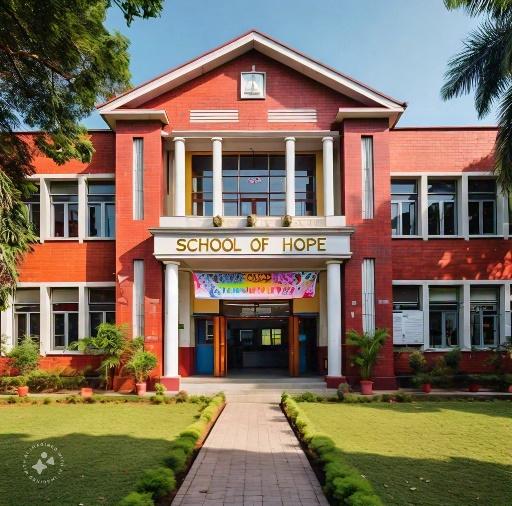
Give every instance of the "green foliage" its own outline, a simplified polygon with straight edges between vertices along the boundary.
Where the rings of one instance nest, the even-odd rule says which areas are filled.
[[[480,118],[485,117],[496,103],[499,129],[495,144],[494,169],[500,183],[505,191],[512,190],[512,85],[510,79],[510,49],[512,45],[512,2],[508,0],[445,0],[445,5],[450,9],[464,8],[471,16],[483,15],[480,26],[468,35],[461,51],[449,60],[444,84],[441,91],[442,97],[446,100],[465,95],[475,90],[475,108]]]
[[[346,394],[350,393],[351,391],[350,385],[347,383],[342,383],[338,386],[337,391],[337,396],[338,400],[343,401]]]
[[[421,350],[416,350],[409,355],[409,366],[415,375],[426,371],[428,366],[427,367],[427,362],[424,354]]]
[[[136,490],[141,493],[148,492],[146,493],[151,493],[153,499],[159,499],[170,493],[176,486],[176,481],[175,476],[172,470],[164,467],[159,467],[143,471],[142,476],[136,481]]]
[[[57,374],[53,373],[43,370],[36,370],[29,373],[26,378],[26,382],[31,392],[43,392],[56,391],[62,388],[62,384],[60,376]]]
[[[419,387],[426,384],[432,384],[433,382],[433,375],[430,373],[424,372],[423,372],[416,374],[413,379],[413,382],[415,386]]]
[[[179,391],[174,397],[176,401],[176,402],[180,403],[181,402],[187,402],[189,397],[187,392],[182,390],[183,391]]]
[[[154,501],[153,501],[151,493],[147,493],[131,492],[120,501],[117,504],[117,506],[154,506]]]
[[[319,398],[319,396],[311,392],[303,392],[303,393],[296,395],[293,397],[295,401],[300,402],[318,402]]]
[[[454,373],[458,372],[461,359],[461,350],[458,348],[454,348],[446,353],[443,358],[445,363],[447,367],[451,369]]]
[[[164,395],[166,391],[166,390],[165,386],[161,383],[156,383],[155,386],[155,393],[158,395]]]
[[[26,385],[26,378],[22,376],[0,376],[0,392],[7,393],[16,393],[17,387]]]
[[[157,366],[158,362],[156,355],[150,352],[146,351],[137,351],[129,361],[126,365],[126,369],[131,372],[134,376],[136,381],[139,383],[145,382],[149,375],[152,370]]]
[[[382,329],[376,328],[374,333],[360,332],[353,330],[348,331],[347,336],[347,344],[355,346],[358,348],[358,352],[352,358],[353,364],[358,366],[360,370],[361,378],[365,380],[371,378],[373,369],[378,357],[380,350],[385,343],[389,335],[387,329]]]
[[[27,336],[23,340],[19,345],[14,347],[6,356],[10,359],[10,363],[21,375],[25,375],[36,369],[38,365],[40,356],[39,353],[39,346],[31,337]]]
[[[167,466],[174,471],[175,474],[179,474],[183,472],[186,468],[187,462],[187,454],[183,448],[174,447],[165,458],[164,461]]]

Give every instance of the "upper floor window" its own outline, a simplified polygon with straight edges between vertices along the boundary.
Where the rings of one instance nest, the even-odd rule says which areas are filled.
[[[393,288],[393,309],[398,311],[403,310],[419,310],[420,308],[419,286],[411,285],[394,285]]]
[[[413,235],[417,234],[418,193],[417,184],[417,180],[391,180],[391,187],[392,196],[391,209],[392,235]]]
[[[89,228],[88,233],[89,237],[115,237],[115,186],[113,182],[103,182],[95,181],[88,183],[88,212]]]
[[[457,346],[459,341],[458,337],[459,333],[459,318],[458,287],[430,287],[429,294],[429,316],[430,346],[445,348],[443,347]]]
[[[53,349],[66,349],[70,343],[78,340],[78,327],[79,307],[78,288],[56,288],[52,290],[52,319]]]
[[[471,345],[477,347],[483,347],[496,346],[498,342],[499,319],[498,304],[499,299],[497,287],[490,286],[482,287],[476,287],[472,286],[470,291],[471,309],[470,317],[471,325]]]
[[[470,178],[468,181],[468,203],[469,235],[475,235],[496,234],[496,181],[493,179],[484,179]]]
[[[36,189],[25,201],[28,210],[29,218],[33,228],[35,234],[38,236],[40,235],[40,189],[39,185],[35,185]]]
[[[457,232],[457,198],[456,200],[457,184],[455,180],[428,180],[428,235],[455,235]]]
[[[16,344],[20,344],[24,337],[30,337],[39,342],[40,332],[40,292],[39,288],[20,288],[16,290],[14,302],[14,309],[15,331]]]
[[[50,188],[53,222],[53,237],[78,237],[78,182],[52,182]]]
[[[224,216],[247,216],[252,214],[263,216],[283,216],[286,212],[286,198],[285,155],[227,155],[222,157],[223,212]],[[316,214],[316,160],[315,155],[300,154],[295,157],[295,212],[297,216],[308,216]],[[213,211],[212,199],[213,201],[212,156],[196,155],[192,157],[192,213],[199,216],[211,216]]]
[[[105,288],[91,288],[88,290],[89,296],[89,328],[91,336],[96,336],[98,326],[103,323],[115,323],[115,287],[107,287]]]
[[[264,72],[258,72],[254,71],[248,72],[241,72],[241,99],[260,99],[265,98],[265,91],[266,85],[265,81],[266,75]]]

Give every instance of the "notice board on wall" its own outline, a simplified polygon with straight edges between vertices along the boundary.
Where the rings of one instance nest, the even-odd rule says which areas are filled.
[[[423,311],[419,310],[405,310],[403,311],[397,311],[393,312],[393,345],[415,345],[424,344]]]

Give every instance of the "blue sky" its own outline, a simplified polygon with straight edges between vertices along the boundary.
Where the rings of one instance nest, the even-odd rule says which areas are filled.
[[[494,124],[495,118],[493,114],[479,121],[475,112],[472,95],[447,102],[441,101],[440,90],[448,59],[460,49],[465,35],[478,24],[463,12],[446,10],[441,0],[195,0],[167,0],[161,17],[153,20],[138,20],[128,29],[117,9],[111,9],[107,24],[112,29],[117,29],[130,38],[132,83],[136,85],[221,44],[253,27],[395,98],[408,101],[409,107],[398,125],[402,126]],[[95,113],[84,122],[91,128],[105,128],[105,123]]]

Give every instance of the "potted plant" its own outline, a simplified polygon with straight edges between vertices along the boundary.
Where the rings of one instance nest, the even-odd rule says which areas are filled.
[[[80,394],[82,398],[91,398],[93,394],[93,389],[90,387],[81,387]]]
[[[413,381],[416,386],[420,387],[423,392],[427,394],[431,393],[432,387],[432,376],[430,373],[426,372],[420,372],[414,377]]]
[[[21,397],[28,395],[29,388],[27,384],[27,376],[36,369],[39,363],[39,346],[30,336],[26,336],[19,345],[14,347],[7,355],[11,366],[16,369],[19,375],[19,385],[17,388],[18,395]]]
[[[126,367],[135,376],[137,395],[143,396],[147,391],[146,381],[151,371],[156,367],[158,362],[156,355],[150,352],[142,350],[137,350],[126,365]]]
[[[358,332],[354,330],[347,331],[347,344],[358,347],[358,352],[352,358],[352,363],[359,367],[361,379],[360,381],[361,387],[361,391],[363,395],[373,395],[373,385],[372,376],[373,368],[377,360],[380,350],[385,343],[389,335],[387,329],[381,329],[377,328],[373,333],[367,332]]]
[[[476,375],[469,375],[468,378],[468,391],[474,393],[479,392],[480,388],[481,388],[481,382],[480,378]]]

